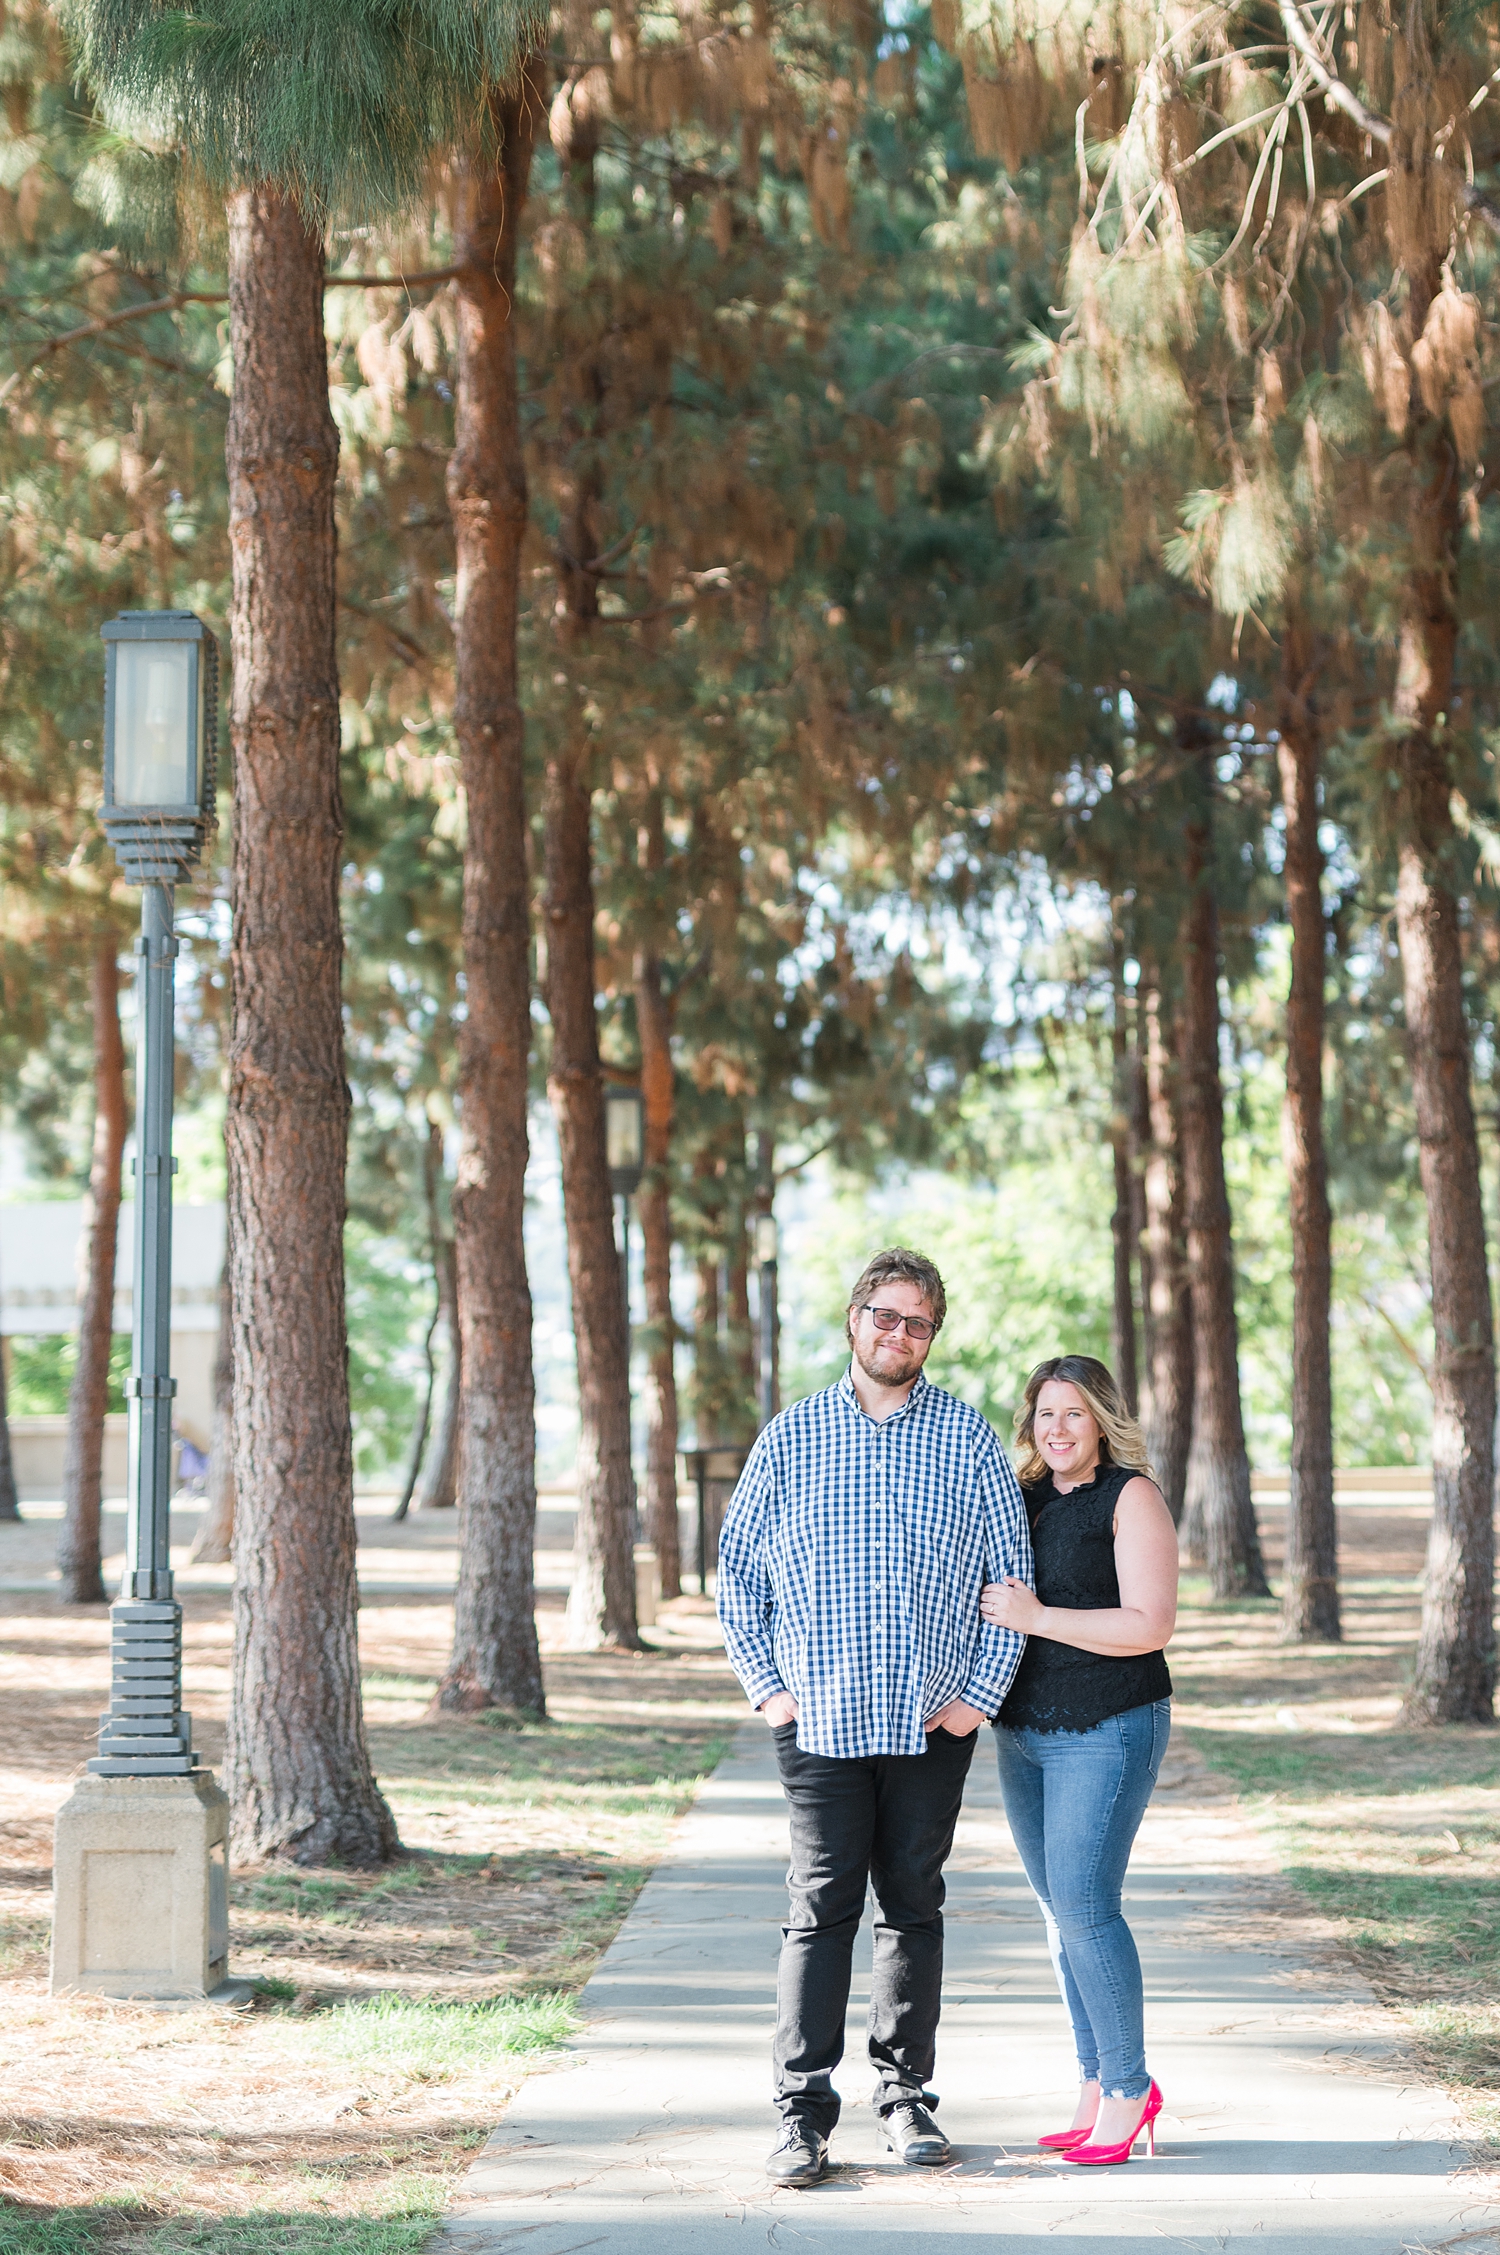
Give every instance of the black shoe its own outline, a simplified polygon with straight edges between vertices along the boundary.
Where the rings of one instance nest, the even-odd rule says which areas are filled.
[[[772,2183],[792,2187],[808,2187],[820,2181],[827,2171],[828,2140],[810,2123],[794,2115],[785,2118],[778,2142],[765,2163],[766,2174]]]
[[[892,2153],[907,2166],[932,2167],[946,2163],[951,2155],[951,2147],[934,2120],[926,2104],[915,2101],[903,2101],[880,2115],[880,2133],[883,2150]]]

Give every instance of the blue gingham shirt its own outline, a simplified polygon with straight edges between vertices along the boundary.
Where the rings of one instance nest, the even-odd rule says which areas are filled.
[[[1012,1575],[1031,1583],[1033,1571],[1027,1518],[1016,1476],[984,1416],[919,1375],[902,1408],[879,1423],[864,1414],[847,1371],[839,1383],[782,1411],[760,1434],[735,1491],[720,1538],[716,1604],[730,1660],[753,1708],[786,1690],[799,1701],[798,1748],[838,1759],[925,1752],[925,1720],[956,1698],[991,1716],[999,1709],[1025,1647],[1022,1635],[981,1622],[981,1585]]]

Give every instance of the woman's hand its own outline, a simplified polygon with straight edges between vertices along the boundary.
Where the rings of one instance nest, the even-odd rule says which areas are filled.
[[[1046,1610],[1028,1585],[1014,1577],[1007,1577],[1003,1582],[985,1585],[981,1594],[981,1617],[987,1624],[1002,1627],[1024,1635],[1042,1634]]]

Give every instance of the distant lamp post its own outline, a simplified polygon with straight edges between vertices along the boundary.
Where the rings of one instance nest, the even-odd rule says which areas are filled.
[[[181,1616],[170,1566],[171,1408],[175,1387],[170,1371],[173,1066],[175,980],[174,887],[192,876],[215,820],[218,647],[192,612],[126,612],[106,624],[104,798],[99,817],[126,881],[142,886],[141,936],[138,940],[136,1178],[126,1571],[111,1617],[112,1685],[95,1756],[57,1820],[52,1990],[169,2001],[241,1994],[227,1982],[227,1800],[193,1752],[191,1720],[181,1707]]]
[[[754,1245],[759,1281],[758,1309],[759,1317],[759,1392],[760,1423],[764,1427],[776,1413],[778,1389],[778,1232],[775,1216],[767,1211],[756,1214],[754,1228]]]
[[[621,1227],[621,1273],[626,1352],[627,1392],[627,1417],[632,1427],[632,1481],[633,1477],[633,1423],[630,1390],[630,1366],[632,1347],[629,1271],[630,1200],[638,1188],[645,1169],[645,1109],[643,1091],[632,1085],[605,1083],[604,1108],[606,1156],[611,1192],[620,1199]]]
[[[645,1115],[644,1095],[638,1087],[614,1084],[606,1086],[604,1099],[606,1151],[612,1193],[628,1200],[638,1188],[644,1172]]]

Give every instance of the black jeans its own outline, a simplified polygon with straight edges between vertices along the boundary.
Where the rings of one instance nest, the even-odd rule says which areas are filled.
[[[801,2116],[825,2136],[832,2133],[841,2109],[831,2078],[842,2056],[855,1938],[869,1883],[877,1900],[867,2049],[878,2079],[874,2105],[879,2112],[922,2092],[933,2071],[943,1963],[943,1878],[976,1739],[934,1731],[924,1755],[836,1759],[799,1751],[794,1723],[774,1732],[777,1756],[791,1821],[790,1912],[780,1957],[774,2063],[776,2105],[783,2116]]]

